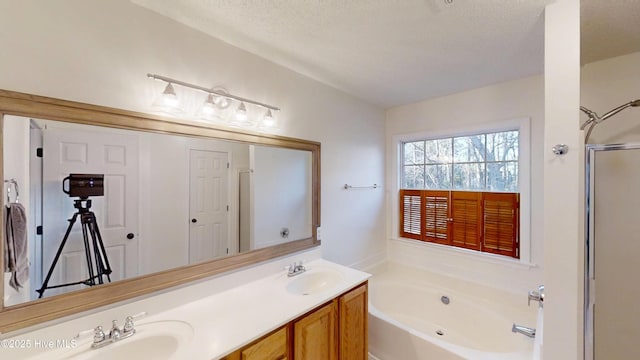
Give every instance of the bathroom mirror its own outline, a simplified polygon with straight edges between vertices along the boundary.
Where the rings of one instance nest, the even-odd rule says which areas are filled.
[[[319,224],[319,144],[310,141],[217,128],[203,123],[172,121],[162,117],[0,90],[4,154],[3,179],[15,178],[21,189],[20,202],[24,207],[28,221],[27,234],[31,264],[29,282],[19,293],[8,285],[9,274],[5,274],[0,332],[4,332],[187,282],[318,245],[316,229]],[[70,196],[71,180],[62,181],[71,174],[103,175],[103,193],[85,198]],[[100,235],[95,243],[90,230],[87,237],[90,256],[86,256],[82,227],[92,228],[81,219],[84,211],[92,211]],[[96,272],[99,261],[104,271],[98,280]],[[56,285],[82,281],[86,283],[60,287]],[[73,224],[69,221],[76,212],[79,219]],[[61,247],[60,256],[51,270],[56,254]],[[97,285],[87,286],[86,281],[93,278]],[[68,230],[67,243],[60,246]],[[110,276],[105,275],[105,258]],[[95,258],[96,250],[105,256]]]

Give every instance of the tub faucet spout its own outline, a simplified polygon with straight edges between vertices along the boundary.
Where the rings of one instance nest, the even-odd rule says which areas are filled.
[[[517,333],[519,333],[531,338],[534,338],[536,333],[536,329],[523,326],[519,325],[517,325],[514,323],[512,327],[512,332]]]

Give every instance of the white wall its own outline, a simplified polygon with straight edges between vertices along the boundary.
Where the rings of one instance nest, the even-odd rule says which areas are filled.
[[[260,248],[275,245],[293,240],[312,237],[312,214],[311,210],[312,202],[311,156],[309,152],[263,146],[252,146],[253,154],[252,174],[253,202],[253,248]],[[281,236],[281,230],[288,229],[288,236]]]
[[[640,99],[640,52],[634,53],[588,64],[583,67],[581,73],[581,105],[601,115],[614,108],[633,100]],[[589,139],[589,143],[605,143],[640,142],[640,107],[633,107],[624,110],[596,126]],[[586,121],[587,116],[581,112],[581,122]]]
[[[204,86],[224,86],[232,93],[281,107],[281,134],[322,142],[322,201],[323,253],[326,258],[342,264],[364,265],[385,257],[383,191],[346,192],[341,188],[344,183],[365,184],[382,183],[384,170],[383,112],[378,108],[343,93],[132,4],[125,0],[101,1],[66,0],[53,2],[28,0],[19,2],[2,0],[0,4],[0,47],[3,55],[0,59],[0,88],[150,113],[150,104],[163,84],[145,78],[148,72],[161,74]]]
[[[3,172],[4,180],[15,179],[18,184],[20,197],[19,201],[24,207],[27,214],[30,214],[29,149],[29,122],[14,116],[5,116],[3,120],[3,127],[2,131],[3,135]],[[19,291],[14,290],[9,284],[11,273],[4,273],[4,269],[2,269],[4,280],[4,305],[11,305],[29,300],[30,290],[30,284],[26,283]],[[14,186],[3,182],[2,198],[1,205],[7,204],[7,188],[11,189],[10,201],[16,201],[16,195]],[[28,243],[28,255],[31,260],[32,258],[33,243]],[[5,216],[4,205],[2,211],[2,216]]]
[[[391,164],[395,164],[397,141],[394,137],[404,134],[416,133],[441,135],[481,129],[517,119],[530,118],[530,149],[521,149],[521,157],[526,151],[530,156],[530,205],[523,202],[521,206],[529,206],[530,218],[530,264],[541,265],[543,252],[542,226],[543,206],[540,195],[543,191],[542,180],[542,150],[544,118],[544,80],[541,75],[472,90],[452,95],[388,109],[386,121],[386,147],[389,169],[387,176],[388,192],[387,221],[389,244],[389,257],[397,261],[408,262],[427,269],[519,293],[526,299],[526,291],[535,288],[542,283],[542,268],[512,261],[496,260],[495,256],[471,253],[454,249],[444,249],[440,247],[407,240],[398,240],[397,226],[392,220],[397,209],[397,180],[397,171]]]
[[[582,133],[579,129],[580,81],[580,0],[560,0],[546,7],[545,16],[545,97],[544,162],[544,193],[538,196],[544,197],[544,278],[545,290],[543,352],[544,359],[582,359],[582,317],[584,240],[583,236],[584,162],[584,145]],[[555,144],[567,144],[570,152],[561,156],[553,154],[550,150]]]

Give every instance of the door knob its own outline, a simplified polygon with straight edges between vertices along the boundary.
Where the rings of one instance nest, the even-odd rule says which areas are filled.
[[[197,219],[194,218],[192,219],[191,220],[192,223],[197,223]]]
[[[130,240],[134,238],[136,236],[132,233],[128,233],[126,236],[128,240],[129,239]]]

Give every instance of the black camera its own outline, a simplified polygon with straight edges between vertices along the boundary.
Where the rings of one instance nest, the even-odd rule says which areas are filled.
[[[62,184],[62,191],[72,197],[79,197],[82,199],[86,199],[91,196],[104,196],[104,174],[71,174],[64,178]],[[69,183],[66,190],[65,188],[65,182]]]

